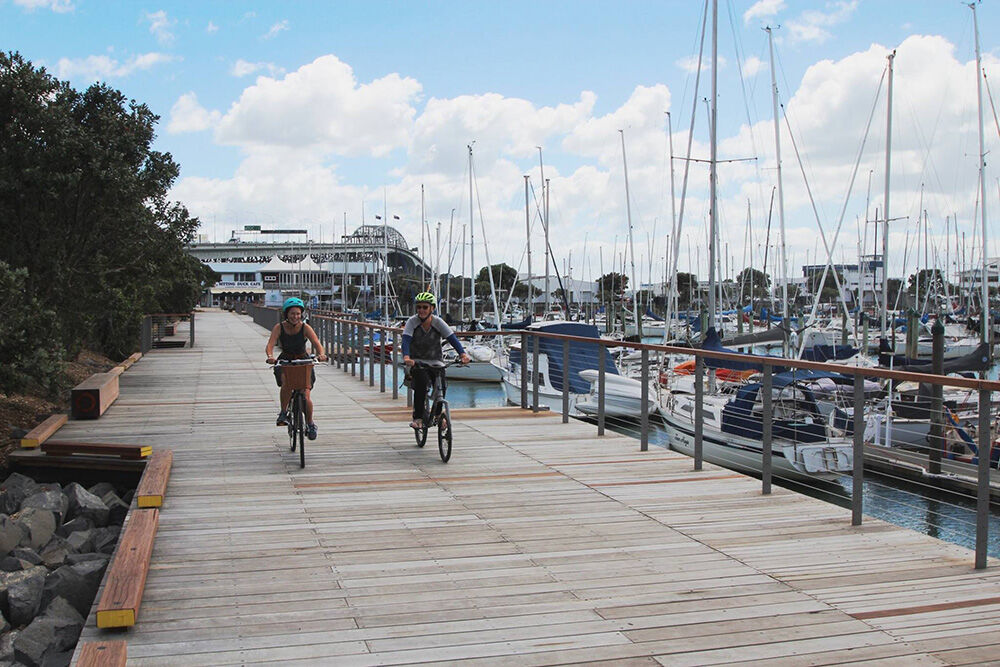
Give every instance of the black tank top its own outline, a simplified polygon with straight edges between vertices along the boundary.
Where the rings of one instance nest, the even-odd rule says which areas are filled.
[[[305,356],[306,352],[306,339],[304,331],[305,326],[304,322],[297,333],[291,334],[286,333],[284,323],[280,324],[279,344],[282,350],[281,357],[287,359]]]

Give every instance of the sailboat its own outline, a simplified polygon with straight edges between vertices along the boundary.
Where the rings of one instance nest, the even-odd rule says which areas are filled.
[[[710,375],[707,391],[692,392],[696,387],[673,385],[661,398],[661,415],[666,425],[671,448],[691,456],[695,454],[697,417],[701,417],[702,451],[704,460],[736,470],[757,473],[762,470],[764,400],[762,383],[754,382],[742,385],[722,384],[718,387]],[[845,432],[834,427],[832,417],[821,413],[815,397],[805,385],[802,371],[776,373],[772,378],[771,412],[772,424],[772,462],[774,474],[781,478],[808,482],[820,479],[832,480],[851,473],[853,466],[853,441]],[[716,125],[717,82],[717,53],[713,52],[710,127],[710,240],[708,325],[705,343],[715,349],[721,349],[715,329],[715,267],[717,212],[717,148]],[[754,362],[723,362],[706,358],[708,366],[734,367],[743,370],[753,366]],[[717,0],[713,0],[712,34],[717,33]],[[772,88],[776,94],[772,56]],[[777,106],[775,101],[775,122],[777,143]],[[780,148],[777,153],[780,166]]]

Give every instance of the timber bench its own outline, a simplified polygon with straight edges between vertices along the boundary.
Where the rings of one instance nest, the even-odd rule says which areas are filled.
[[[105,576],[103,591],[97,609],[97,628],[121,628],[135,625],[149,568],[154,539],[158,527],[159,509],[135,509],[131,511],[111,563]]]
[[[78,654],[77,667],[125,667],[127,660],[127,651],[126,642],[122,640],[113,640],[109,641],[91,641],[82,643]]]
[[[96,373],[72,389],[71,396],[72,415],[74,419],[95,419],[101,416],[117,398],[119,394],[119,376],[124,368],[117,366],[118,371],[113,370],[105,373]]]
[[[153,454],[148,460],[136,491],[137,507],[142,508],[157,508],[162,506],[172,465],[173,455],[172,450],[161,450]]]
[[[152,447],[147,445],[139,445],[116,443],[101,443],[54,441],[49,440],[41,445],[41,450],[44,454],[52,456],[70,456],[74,455],[107,456],[132,460],[137,460],[149,457],[152,452]]]
[[[20,444],[21,448],[36,448],[47,440],[60,428],[68,421],[68,414],[53,414],[31,430],[21,439]]]

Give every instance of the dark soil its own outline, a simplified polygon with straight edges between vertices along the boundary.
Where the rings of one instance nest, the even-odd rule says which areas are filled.
[[[67,389],[57,401],[38,396],[22,394],[0,394],[0,476],[7,477],[7,454],[18,446],[23,431],[28,431],[54,413],[68,412],[70,408],[70,393]],[[111,369],[117,363],[94,352],[84,350],[80,353],[75,360],[66,364],[63,372],[69,387],[75,386],[93,374]]]

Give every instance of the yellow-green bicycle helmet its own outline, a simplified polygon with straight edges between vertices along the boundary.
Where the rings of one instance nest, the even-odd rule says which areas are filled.
[[[432,305],[432,306],[436,306],[436,298],[433,293],[429,292],[423,292],[416,295],[415,299],[415,303],[428,303]]]

